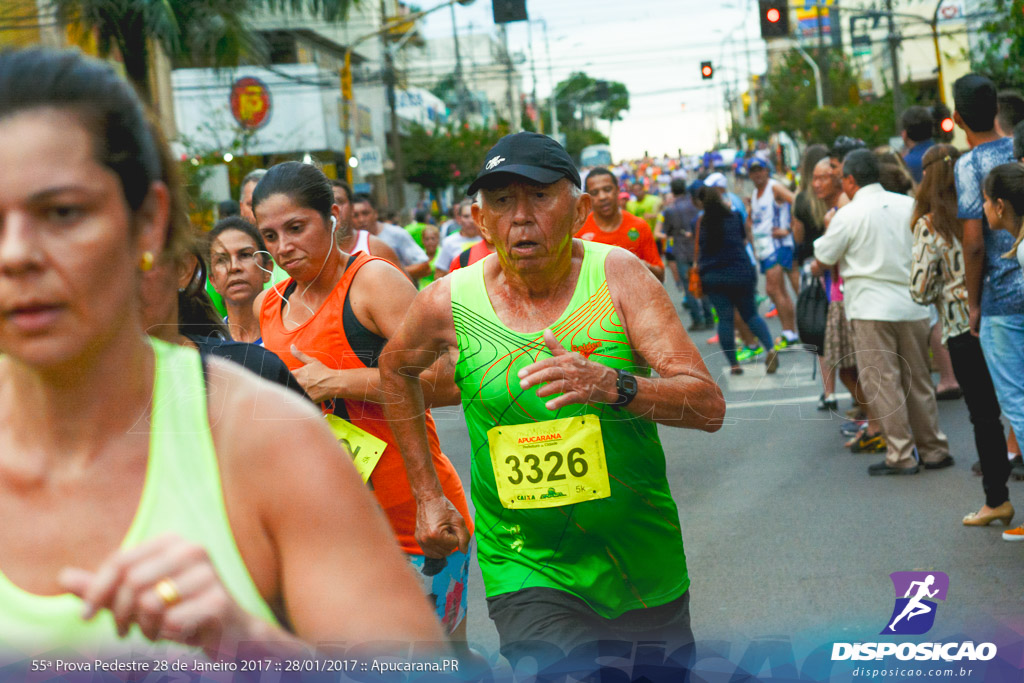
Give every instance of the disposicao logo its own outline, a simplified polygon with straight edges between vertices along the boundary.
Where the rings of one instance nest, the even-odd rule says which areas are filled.
[[[934,600],[946,600],[949,584],[949,578],[945,573],[936,571],[928,572],[902,571],[889,574],[895,589],[896,598],[894,608],[887,625],[879,634],[920,635],[926,633],[933,627],[936,614],[937,604]]]
[[[895,604],[886,626],[879,635],[923,635],[933,627],[937,609],[936,600],[945,601],[949,587],[949,577],[943,572],[900,571],[890,574],[895,592]],[[898,643],[892,642],[834,643],[831,660],[835,661],[844,660],[879,660],[894,655],[898,660],[939,661],[987,661],[996,657],[997,647],[992,643],[959,642],[926,642],[920,643],[906,642]]]

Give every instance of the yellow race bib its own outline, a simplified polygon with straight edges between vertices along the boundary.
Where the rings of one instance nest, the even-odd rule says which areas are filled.
[[[609,497],[610,488],[600,422],[597,416],[587,415],[525,424],[494,427],[487,432],[498,497],[506,509],[523,509],[556,507]]]
[[[357,470],[365,483],[369,481],[371,474],[379,461],[387,445],[386,442],[359,428],[347,421],[332,414],[328,414],[324,417],[339,443],[350,453]]]

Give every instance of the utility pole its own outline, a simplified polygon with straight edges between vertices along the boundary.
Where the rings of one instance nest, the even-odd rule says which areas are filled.
[[[452,34],[455,58],[455,85],[456,89],[457,105],[456,119],[461,123],[465,123],[467,109],[466,102],[466,88],[464,80],[464,74],[457,29],[455,7],[452,3],[450,6],[452,23]]]
[[[824,74],[823,83],[823,94],[825,101],[832,102],[829,78],[829,54],[825,44],[823,32],[822,4],[825,0],[816,0],[816,15],[818,39],[818,59],[822,73]],[[830,12],[830,31],[833,30],[833,22]]]
[[[396,93],[396,76],[388,31],[382,31],[381,37],[384,54],[384,79],[387,91],[387,99],[390,111],[390,129],[389,138],[393,163],[394,194],[398,210],[405,208],[404,179],[404,165],[402,155]],[[386,0],[380,0],[380,8],[382,27],[387,25]]]
[[[508,44],[507,25],[501,23],[499,28],[503,46],[506,64],[507,96],[507,105],[509,113],[509,129],[512,134],[520,131],[520,123],[517,119],[514,103],[513,80],[513,66]]]
[[[743,27],[744,37],[744,50],[746,58],[746,68],[747,80],[746,87],[749,91],[751,104],[750,105],[751,121],[753,126],[757,128],[760,124],[758,107],[757,90],[751,64],[751,55],[748,26],[745,23]],[[744,7],[748,17],[750,16],[749,3]]]
[[[540,111],[537,105],[537,82],[535,56],[532,38],[532,21],[527,21],[528,41],[530,48],[530,55],[532,86],[532,93],[531,97],[534,110],[537,115],[540,132],[543,133],[543,120],[539,112]]]
[[[551,92],[549,96],[551,115],[552,129],[551,136],[557,140],[559,137],[559,125],[557,113],[556,91],[556,84],[554,80],[553,71],[546,21],[542,19],[540,19],[544,34],[545,45],[548,61],[549,80],[551,84]]]
[[[894,111],[894,124],[897,134],[901,127],[900,119],[904,108],[899,69],[898,52],[900,37],[896,32],[892,4],[892,0],[886,0],[886,10],[888,18],[888,39],[892,72],[893,105]]]

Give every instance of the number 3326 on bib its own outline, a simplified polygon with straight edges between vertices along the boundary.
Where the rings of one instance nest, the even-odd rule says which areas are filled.
[[[610,485],[599,419],[594,414],[525,424],[496,426],[488,431],[489,446],[498,495],[505,509],[551,508],[610,497]]]

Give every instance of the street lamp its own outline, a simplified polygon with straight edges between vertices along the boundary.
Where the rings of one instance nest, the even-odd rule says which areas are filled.
[[[345,159],[352,159],[351,136],[351,118],[355,103],[352,84],[351,57],[355,47],[367,40],[387,33],[397,27],[417,21],[439,10],[444,9],[456,4],[466,6],[473,4],[476,0],[446,0],[437,6],[407,15],[382,23],[381,27],[371,32],[361,35],[347,45],[344,55],[341,77],[341,87],[344,110],[343,114],[345,146]],[[398,182],[396,186],[400,198],[405,195],[401,185],[404,181],[399,139],[397,127],[394,123],[394,99],[393,92],[389,98],[392,105],[393,126],[392,135],[392,154],[395,158],[396,175]],[[352,170],[353,166],[350,162],[346,168],[346,179],[351,186],[353,181]],[[385,56],[390,62],[390,51]],[[393,81],[389,87],[394,88]]]

